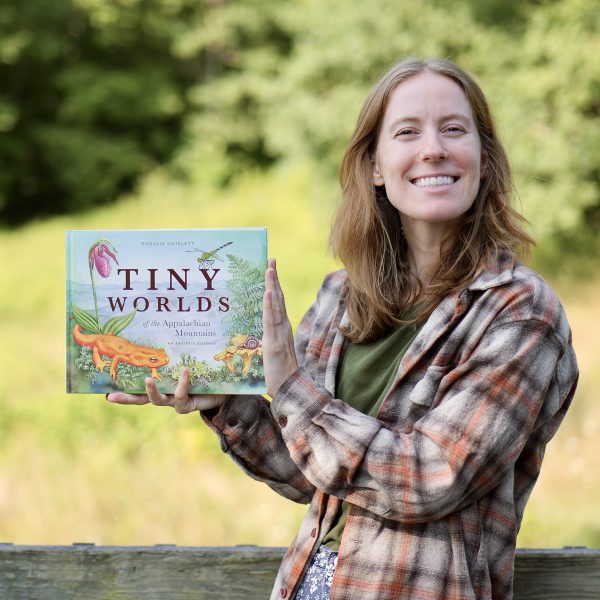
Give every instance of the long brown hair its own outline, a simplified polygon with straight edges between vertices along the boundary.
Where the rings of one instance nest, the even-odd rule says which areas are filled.
[[[513,186],[509,161],[499,138],[488,103],[481,89],[471,76],[451,62],[443,59],[420,60],[412,58],[396,64],[377,82],[365,100],[339,170],[342,199],[333,222],[330,243],[335,255],[343,261],[348,273],[349,288],[347,307],[350,324],[343,332],[355,343],[374,340],[401,323],[423,321],[446,295],[461,291],[502,248],[514,255],[526,255],[534,242],[524,229],[526,221],[511,205]],[[470,104],[481,142],[482,158],[485,169],[475,201],[462,220],[454,245],[441,256],[430,282],[425,288],[411,275],[406,245],[398,211],[389,203],[384,188],[373,185],[372,162],[382,121],[390,96],[397,86],[408,78],[426,70],[449,77],[462,88]],[[418,303],[410,318],[405,317],[416,301]]]

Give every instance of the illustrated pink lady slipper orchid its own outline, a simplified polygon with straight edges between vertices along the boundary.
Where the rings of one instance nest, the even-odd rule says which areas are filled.
[[[89,253],[90,269],[91,271],[95,267],[97,271],[103,278],[107,278],[110,275],[112,268],[111,258],[118,266],[118,261],[116,255],[116,251],[112,245],[108,240],[100,240],[91,247]]]

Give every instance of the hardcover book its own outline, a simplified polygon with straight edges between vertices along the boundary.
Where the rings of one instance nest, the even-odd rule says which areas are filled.
[[[145,393],[144,378],[153,377],[162,393],[173,393],[183,368],[190,371],[190,393],[248,394],[266,392],[262,359],[262,304],[267,256],[266,228],[233,228],[226,229],[104,230],[70,230],[66,232],[67,393],[106,393],[114,391]]]

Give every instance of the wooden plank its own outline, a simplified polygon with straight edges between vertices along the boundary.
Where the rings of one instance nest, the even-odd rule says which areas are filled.
[[[243,546],[218,548],[169,546],[141,547],[106,547],[89,544],[76,544],[72,546],[22,546],[0,543],[0,598],[8,600],[256,600],[268,598],[284,549]],[[572,548],[559,550],[518,550],[515,565],[515,600],[600,600],[600,550]]]
[[[532,549],[523,549],[517,550],[515,565],[514,594],[514,600],[587,600],[600,599],[600,549],[570,548],[565,548],[561,550],[547,549],[536,550]]]
[[[191,548],[175,546],[140,547],[98,547],[91,545],[76,545],[69,547],[0,546],[0,598],[10,600],[245,600],[268,598],[284,549],[248,547],[220,548]]]

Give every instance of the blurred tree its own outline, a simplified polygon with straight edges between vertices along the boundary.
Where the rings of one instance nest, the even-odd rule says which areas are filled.
[[[171,167],[181,176],[196,179],[201,169],[200,179],[219,185],[227,184],[236,176],[250,169],[263,169],[272,165],[287,153],[266,145],[265,133],[273,102],[271,96],[286,66],[295,38],[302,29],[301,2],[282,3],[278,0],[242,0],[235,2],[222,2],[201,19],[191,23],[185,39],[179,44],[185,53],[191,55],[203,48],[210,49],[209,56],[218,57],[218,66],[213,67],[213,77],[198,82],[190,89],[189,98],[194,109],[186,123],[186,143]]]
[[[176,41],[190,15],[203,15],[206,3],[201,0],[147,0],[106,2],[102,0],[27,0],[4,0],[0,9],[0,161],[0,219],[5,223],[18,223],[35,216],[79,209],[108,201],[131,186],[138,176],[155,163],[167,160],[180,140],[183,117],[188,109],[185,92],[191,83],[203,77],[205,70],[205,51],[184,58],[177,54]]]
[[[303,29],[296,32],[294,52],[281,71],[279,83],[269,96],[268,120],[266,134],[266,146],[279,154],[311,156],[334,175],[366,94],[374,81],[395,61],[410,56],[449,56],[463,64],[466,57],[475,52],[478,37],[484,32],[471,18],[465,5],[458,2],[451,15],[452,26],[448,26],[450,16],[448,10],[432,0],[423,0],[419,3],[378,0],[353,6],[351,11],[344,0],[330,0],[325,3],[314,0],[306,0],[301,6],[302,19],[295,20]]]
[[[590,226],[600,220],[600,133],[599,112],[600,68],[598,38],[600,12],[586,0],[530,0],[523,2],[422,0],[418,3],[375,0],[349,8],[344,0],[305,0],[272,10],[280,20],[280,27],[292,40],[290,51],[279,61],[260,60],[270,49],[264,45],[238,56],[238,65],[202,93],[213,106],[210,123],[202,118],[202,136],[195,138],[198,155],[209,157],[212,148],[235,164],[219,162],[227,177],[249,162],[237,163],[235,148],[260,148],[264,155],[279,160],[307,160],[314,166],[314,173],[332,181],[362,102],[373,80],[395,61],[408,56],[446,56],[476,74],[491,101],[511,155],[519,197],[539,239],[553,241],[555,251],[546,243],[543,251],[555,257],[576,240],[583,253],[597,249],[598,230]],[[250,109],[244,113],[241,100],[248,93]]]
[[[420,4],[382,0],[350,7],[342,0],[299,0],[283,4],[275,0],[247,0],[226,5],[208,21],[207,30],[229,45],[227,51],[231,59],[227,67],[211,85],[197,85],[191,93],[198,111],[190,121],[188,143],[176,162],[182,172],[192,176],[197,164],[224,183],[248,167],[261,168],[282,160],[306,159],[333,182],[342,151],[363,98],[374,76],[400,56],[418,53],[429,55],[459,55],[471,46],[470,36],[474,28],[466,6],[457,6],[453,18],[454,27],[448,27],[448,11],[432,0],[423,0]]]
[[[113,199],[155,163],[168,162],[172,175],[206,183],[225,185],[241,173],[291,160],[310,164],[315,177],[334,184],[338,164],[362,102],[373,80],[394,61],[410,55],[448,57],[476,74],[493,105],[510,152],[525,213],[531,220],[539,237],[555,240],[558,250],[575,239],[583,249],[599,237],[590,224],[600,221],[600,111],[599,10],[586,0],[422,0],[418,3],[378,0],[349,6],[345,0],[154,0],[27,0],[6,0],[0,10],[0,156],[0,220],[16,222],[37,214],[77,209]]]
[[[527,14],[530,8],[543,3],[548,4],[556,0],[438,0],[438,5],[451,9],[458,4],[466,5],[475,21],[480,23],[487,27],[497,27],[510,29],[512,33],[521,32],[526,28],[528,23]]]
[[[490,83],[513,163],[517,185],[525,214],[531,221],[542,246],[537,258],[547,262],[549,268],[556,270],[568,254],[576,259],[569,261],[569,268],[578,265],[598,269],[597,260],[600,249],[600,123],[600,46],[598,34],[600,30],[600,12],[595,5],[584,0],[561,0],[531,6],[527,12],[527,27],[522,37],[504,46],[502,52],[495,52],[492,46],[483,55],[482,66]],[[592,260],[581,261],[586,255]]]

